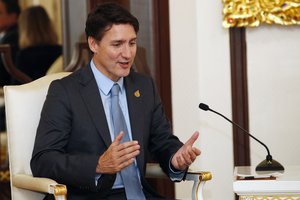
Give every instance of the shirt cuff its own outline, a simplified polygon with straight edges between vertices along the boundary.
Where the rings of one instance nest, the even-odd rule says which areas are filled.
[[[101,174],[97,174],[95,177],[95,184],[97,187],[98,183],[99,178],[103,175]]]
[[[171,161],[173,157],[173,155],[169,161],[169,176],[171,180],[171,181],[178,182],[182,181],[185,176],[187,170],[179,170],[175,169],[171,162]]]

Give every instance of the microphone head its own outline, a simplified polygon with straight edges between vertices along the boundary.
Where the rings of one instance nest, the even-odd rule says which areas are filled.
[[[199,106],[199,108],[205,111],[210,110],[208,105],[204,104],[205,103],[200,103]]]

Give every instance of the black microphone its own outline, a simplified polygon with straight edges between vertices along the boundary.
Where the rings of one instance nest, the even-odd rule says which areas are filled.
[[[252,135],[247,131],[241,127],[241,126],[234,122],[230,120],[226,117],[218,112],[215,111],[209,108],[209,106],[203,103],[199,103],[199,108],[205,111],[210,111],[215,113],[220,116],[221,116],[232,124],[239,128],[241,130],[249,136],[255,140],[266,148],[267,152],[266,160],[262,161],[256,168],[256,171],[279,171],[284,170],[284,168],[280,163],[273,159],[267,146],[262,142]]]

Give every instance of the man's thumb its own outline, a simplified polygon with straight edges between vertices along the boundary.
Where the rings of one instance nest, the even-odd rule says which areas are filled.
[[[196,131],[185,144],[188,145],[189,145],[193,146],[194,142],[198,139],[199,135],[199,133],[200,132]]]
[[[113,142],[115,144],[119,144],[121,141],[125,133],[122,131],[119,133],[120,134],[116,136]]]

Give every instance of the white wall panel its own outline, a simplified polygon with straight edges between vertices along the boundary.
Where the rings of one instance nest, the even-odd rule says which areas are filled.
[[[300,165],[300,159],[299,155],[300,149],[300,108],[299,104],[300,100],[300,26],[261,26],[263,27],[247,29],[248,65],[248,72],[250,127],[250,131],[265,143],[269,148],[274,159],[285,165]],[[264,159],[266,154],[266,150],[254,141],[251,141],[251,156],[252,164],[256,165]]]
[[[232,136],[232,128],[230,124],[212,113],[205,112],[198,109],[198,104],[202,101],[207,103],[212,107],[231,117],[231,97],[229,49],[229,37],[227,29],[222,28],[222,5],[221,1],[203,1],[191,0],[187,1],[177,0],[169,0],[170,8],[171,59],[172,98],[173,114],[173,125],[175,133],[178,136],[185,142],[195,130],[200,130],[200,137],[196,144],[202,151],[201,155],[192,166],[205,170],[210,170],[213,174],[213,180],[207,183],[205,187],[205,197],[209,200],[225,199],[227,200],[234,199],[232,187],[233,159]],[[179,199],[190,199],[190,194],[191,184],[184,183],[180,183],[176,185],[176,197]]]

